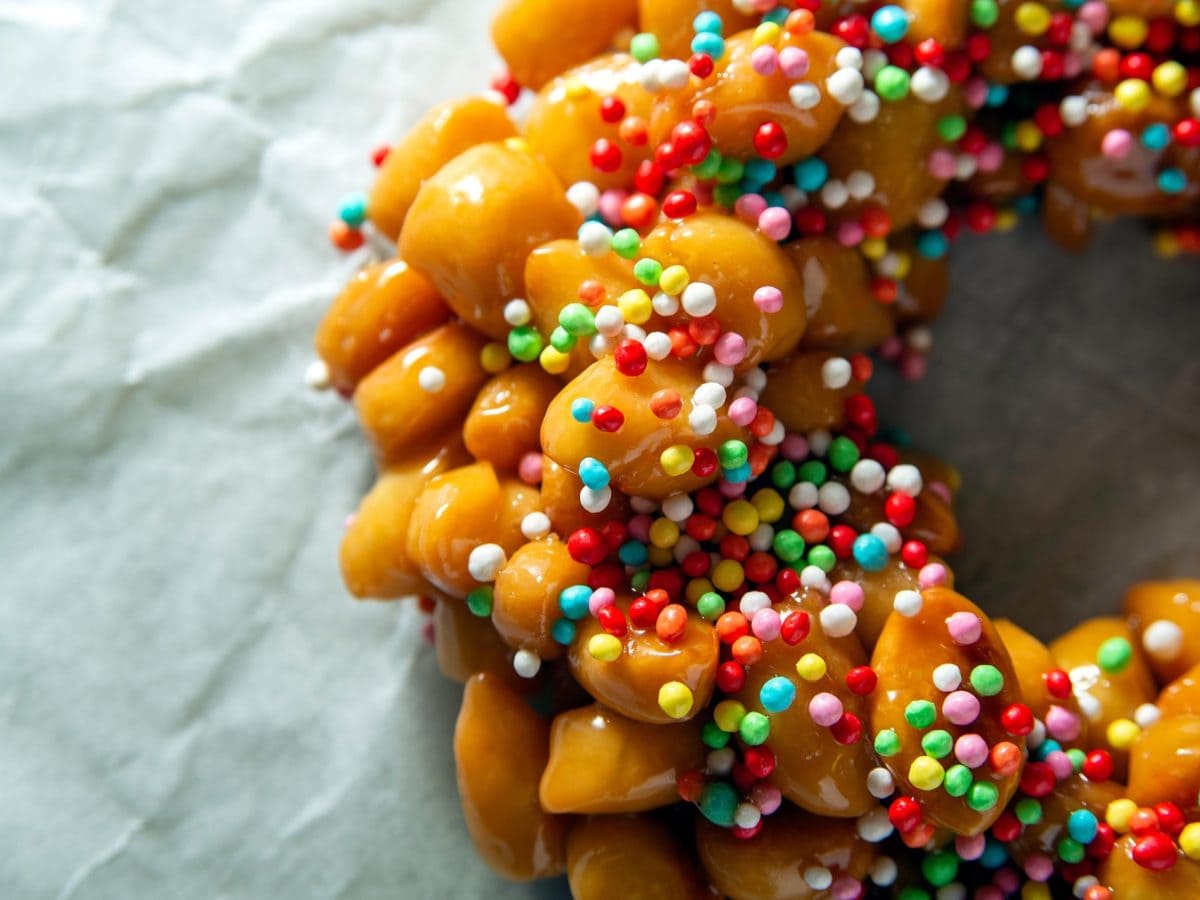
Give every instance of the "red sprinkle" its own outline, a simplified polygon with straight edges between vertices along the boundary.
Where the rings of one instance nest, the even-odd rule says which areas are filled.
[[[595,427],[602,432],[611,433],[618,432],[624,423],[624,415],[614,407],[603,405],[595,407],[592,416],[592,422]]]

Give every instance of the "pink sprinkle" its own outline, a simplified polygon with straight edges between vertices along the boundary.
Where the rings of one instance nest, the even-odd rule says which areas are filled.
[[[997,871],[993,879],[993,884],[1005,894],[1011,894],[1016,893],[1020,886],[1019,876],[1014,867],[1006,866]]]
[[[602,193],[599,202],[599,210],[602,217],[609,226],[618,227],[623,223],[622,207],[628,196],[628,192],[619,190],[609,190]]]
[[[965,766],[971,769],[977,768],[987,761],[989,754],[988,744],[982,736],[974,733],[969,733],[961,736],[956,740],[954,750],[956,758]]]
[[[980,639],[982,632],[982,623],[978,616],[969,612],[959,612],[951,615],[946,621],[947,629],[953,641],[962,646],[968,646],[974,644]]]
[[[826,692],[820,692],[811,699],[808,709],[810,716],[816,724],[825,727],[830,727],[840,719],[843,713],[843,706],[841,701],[833,694]]]
[[[1060,741],[1073,741],[1079,736],[1081,729],[1081,723],[1079,717],[1064,707],[1053,705],[1048,711],[1045,719],[1045,723],[1048,731],[1053,738]]]
[[[801,78],[808,74],[810,67],[810,58],[806,51],[798,47],[789,46],[779,52],[779,64],[784,75],[790,79],[796,79]]]
[[[757,414],[758,408],[756,402],[748,397],[743,397],[735,400],[731,403],[728,412],[730,420],[742,427],[747,427],[752,423]]]
[[[802,435],[795,433],[787,433],[781,445],[781,452],[784,458],[790,461],[795,462],[804,460],[807,456],[809,452],[809,445],[807,439]]]
[[[762,45],[755,49],[751,55],[751,63],[755,73],[765,77],[775,74],[779,66],[780,58],[774,48],[767,45]]]
[[[980,172],[987,173],[991,173],[997,171],[1003,163],[1004,157],[1004,150],[1001,144],[994,142],[990,142],[983,148],[978,157],[978,167]]]
[[[1094,35],[1100,35],[1107,26],[1109,19],[1109,11],[1106,3],[1099,0],[1091,0],[1082,5],[1078,11],[1077,17],[1087,25]]]
[[[757,224],[761,232],[774,241],[782,241],[787,238],[791,230],[792,222],[790,211],[783,207],[769,207],[760,214]]]
[[[736,332],[725,332],[718,339],[714,348],[714,354],[717,361],[723,365],[736,366],[744,360],[746,353],[746,342],[743,336]]]
[[[931,152],[928,162],[928,170],[935,178],[947,180],[953,177],[957,170],[957,164],[955,156],[952,152],[940,148]]]
[[[643,542],[649,541],[649,530],[652,523],[651,517],[645,514],[637,515],[630,519],[628,526],[630,536],[634,539]]]
[[[1047,753],[1043,760],[1053,770],[1056,777],[1061,782],[1074,774],[1074,768],[1071,760],[1065,751],[1057,750]]]
[[[783,306],[783,294],[778,288],[771,286],[764,286],[756,289],[753,299],[756,306],[762,311],[769,314],[779,312]]]
[[[751,627],[754,635],[763,641],[772,641],[779,637],[781,628],[781,618],[774,608],[766,607],[755,612],[751,621]]]
[[[531,452],[526,454],[519,460],[518,475],[522,481],[531,485],[539,484],[542,480],[543,474],[543,458],[541,453]]]
[[[833,585],[830,597],[831,602],[847,605],[856,612],[861,610],[865,601],[865,595],[862,587],[857,582],[842,580]]]
[[[956,838],[955,844],[955,848],[958,855],[965,860],[975,860],[981,857],[986,847],[986,837],[982,833],[974,836],[960,836]]]
[[[906,350],[901,357],[899,368],[901,376],[906,380],[912,382],[921,380],[927,372],[927,361],[925,355],[916,351]]]
[[[883,359],[890,362],[897,360],[903,353],[905,345],[902,338],[898,336],[892,336],[885,341],[880,347],[879,353]]]
[[[927,589],[947,584],[947,572],[944,566],[939,563],[930,563],[921,568],[918,576],[920,589]]]
[[[732,483],[723,478],[718,483],[718,489],[722,496],[728,498],[733,499],[741,497],[745,494],[747,486],[747,482],[736,483]]]
[[[1073,78],[1081,74],[1085,66],[1085,61],[1082,55],[1075,51],[1067,51],[1063,59],[1064,69],[1064,76],[1067,78]]]
[[[759,217],[768,207],[767,201],[759,194],[748,193],[739,197],[735,204],[735,212],[740,219],[752,224],[757,222]]]
[[[837,239],[839,243],[846,247],[852,247],[856,246],[862,242],[865,236],[865,231],[859,222],[848,220],[843,222],[838,226],[837,233]]]
[[[772,785],[760,783],[754,786],[750,793],[750,800],[760,811],[764,815],[770,815],[778,810],[782,802],[782,795],[780,790]]]
[[[1054,869],[1053,861],[1047,855],[1040,853],[1035,853],[1026,860],[1024,869],[1029,878],[1038,882],[1045,882],[1052,876]]]
[[[1120,160],[1127,157],[1132,147],[1133,139],[1129,131],[1122,129],[1113,129],[1105,134],[1101,144],[1102,152],[1111,159]]]
[[[611,588],[601,587],[593,591],[589,599],[589,611],[592,616],[597,616],[600,610],[607,606],[612,605],[615,601],[615,595]]]
[[[949,694],[943,702],[942,709],[943,713],[950,722],[956,725],[963,726],[969,725],[977,719],[980,712],[980,702],[978,698],[969,692],[958,690]]]
[[[863,894],[862,884],[859,880],[848,874],[844,874],[836,878],[830,888],[830,892],[834,900],[858,900]]]
[[[987,885],[977,889],[974,895],[974,900],[1005,900],[1006,892],[992,885]]]
[[[985,79],[978,77],[974,77],[968,81],[965,90],[965,99],[970,108],[975,109],[981,108],[986,102],[989,92],[988,85]]]
[[[925,484],[925,489],[931,491],[942,500],[948,504],[952,503],[953,499],[952,493],[948,485],[941,481],[932,481]]]

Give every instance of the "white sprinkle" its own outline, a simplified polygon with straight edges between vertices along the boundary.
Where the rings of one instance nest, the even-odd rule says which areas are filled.
[[[677,59],[669,59],[664,61],[660,69],[659,78],[664,87],[671,90],[678,90],[687,86],[690,79],[690,69],[685,61]]]
[[[745,373],[744,380],[747,386],[756,391],[762,391],[765,387],[767,383],[767,376],[765,372],[762,368],[757,367],[750,370]]]
[[[676,562],[682,563],[687,557],[693,553],[701,550],[701,545],[694,539],[685,533],[681,535],[673,548],[673,555]]]
[[[1046,739],[1046,726],[1042,720],[1035,718],[1034,727],[1026,739],[1027,746],[1031,749],[1035,749],[1043,744]]]
[[[889,553],[893,555],[899,553],[903,543],[902,535],[896,527],[890,523],[886,522],[880,522],[873,525],[870,530],[871,534],[880,539],[884,544]]]
[[[1189,103],[1191,115],[1196,118],[1200,118],[1200,87],[1193,89],[1189,95]]]
[[[923,482],[921,474],[918,468],[910,464],[899,464],[890,469],[887,476],[887,484],[891,490],[901,492],[915,498],[922,492]]]
[[[679,307],[679,302],[678,298],[659,290],[652,299],[652,307],[657,314],[664,317],[674,316],[678,311]]]
[[[717,421],[717,415],[716,410],[708,406],[695,406],[689,414],[689,425],[697,435],[704,436],[711,434],[716,429]]]
[[[949,214],[949,208],[945,201],[938,197],[924,201],[919,208],[917,214],[918,223],[928,229],[938,228],[945,223]]]
[[[893,607],[896,612],[903,616],[910,618],[918,614],[923,606],[923,599],[921,594],[915,590],[908,589],[897,592],[893,601]]]
[[[527,302],[523,299],[518,298],[509,301],[505,306],[503,310],[503,316],[507,324],[516,327],[522,326],[528,324],[531,318],[531,311]]]
[[[766,552],[770,550],[772,546],[775,530],[771,525],[764,523],[760,523],[750,535],[748,541],[752,550],[759,552]]]
[[[428,366],[421,369],[418,374],[418,384],[421,389],[429,393],[438,393],[444,389],[446,385],[446,376],[443,370],[434,366]]]
[[[705,381],[717,383],[727,388],[733,384],[734,378],[734,371],[732,367],[715,362],[708,362],[704,368],[702,374]]]
[[[761,818],[761,812],[753,803],[744,802],[739,804],[736,810],[734,818],[735,823],[739,828],[749,829],[755,827],[759,822]]]
[[[1014,51],[1011,58],[1011,65],[1014,72],[1018,77],[1024,80],[1035,80],[1042,72],[1042,59],[1040,51],[1036,47],[1029,45],[1023,45]]]
[[[759,591],[749,591],[743,595],[739,603],[739,609],[742,614],[750,619],[757,611],[770,607],[771,603],[770,597],[766,593]]]
[[[650,93],[656,93],[663,89],[663,59],[655,58],[647,61],[640,66],[639,79],[641,86]]]
[[[733,749],[729,746],[720,749],[711,751],[706,758],[706,770],[709,775],[727,775],[732,769],[735,762],[735,755]]]
[[[1143,647],[1150,656],[1159,661],[1170,661],[1176,659],[1182,650],[1184,633],[1179,625],[1169,620],[1159,619],[1150,623],[1144,632],[1142,639]]]
[[[607,486],[597,490],[584,486],[580,492],[580,505],[589,513],[599,513],[606,509],[611,501],[612,495],[611,487]]]
[[[327,364],[322,359],[315,359],[305,369],[304,378],[306,386],[315,391],[326,391],[332,386],[331,373]]]
[[[595,184],[587,181],[581,181],[570,186],[566,193],[567,200],[578,210],[583,217],[587,218],[596,214],[599,208],[600,191]]]
[[[1134,720],[1141,728],[1145,729],[1156,723],[1160,719],[1162,714],[1160,709],[1153,703],[1148,702],[1139,705],[1134,712]]]
[[[594,257],[603,257],[611,251],[613,232],[601,222],[593,221],[587,221],[579,228],[578,239],[582,250],[588,255]]]
[[[846,112],[852,121],[861,124],[868,124],[877,118],[881,108],[881,102],[879,97],[874,91],[864,90],[861,95],[849,108]]]
[[[965,900],[966,896],[966,887],[960,882],[952,882],[938,889],[935,895],[935,900]]]
[[[849,192],[843,182],[837,179],[828,179],[820,190],[820,197],[825,206],[831,209],[839,209],[849,201]]]
[[[1081,21],[1074,21],[1072,25],[1068,42],[1069,48],[1077,53],[1083,54],[1090,50],[1095,46],[1092,34],[1090,29],[1086,23]]]
[[[915,71],[910,81],[910,87],[914,95],[924,102],[929,103],[939,102],[947,96],[950,86],[949,78],[943,70],[930,67],[922,66]]]
[[[608,355],[612,350],[615,344],[615,340],[600,334],[597,334],[592,336],[588,343],[588,349],[595,359],[600,359]]]
[[[883,799],[892,795],[895,791],[895,781],[893,775],[886,767],[879,766],[874,768],[868,773],[867,780],[868,791],[877,799]],[[886,810],[880,809],[884,814],[886,819]]]
[[[849,491],[844,485],[836,481],[827,481],[818,488],[818,504],[821,511],[831,516],[839,516],[849,508],[851,500]]]
[[[879,843],[888,838],[895,830],[888,817],[886,809],[877,807],[858,818],[856,825],[859,836],[869,843]],[[888,794],[882,796],[889,796],[893,792],[889,790]]]
[[[786,430],[781,420],[776,419],[767,435],[760,438],[760,442],[768,446],[776,446],[782,443],[786,436]]]
[[[792,509],[801,510],[814,508],[819,500],[819,492],[817,486],[810,482],[798,482],[789,490],[788,501]]]
[[[823,866],[810,866],[804,870],[803,876],[806,883],[813,891],[823,891],[828,889],[832,885],[833,879],[831,871],[827,868]]]
[[[881,856],[875,860],[871,867],[869,875],[871,881],[879,887],[888,887],[895,883],[898,876],[898,867],[893,858],[886,856]]]
[[[854,466],[850,473],[850,480],[853,487],[863,494],[873,494],[881,490],[885,483],[886,475],[882,465],[878,461],[871,459],[860,459]]]
[[[822,630],[829,636],[835,638],[848,636],[853,632],[857,624],[857,615],[851,607],[842,603],[833,603],[823,608],[819,615]]]
[[[468,560],[468,571],[472,578],[479,582],[486,583],[494,580],[498,571],[506,563],[506,554],[502,547],[493,543],[485,543],[477,546],[471,550]]]
[[[851,197],[858,200],[863,200],[869,197],[874,193],[876,186],[875,178],[869,172],[862,170],[855,170],[849,174],[845,180],[845,187]]]
[[[527,514],[523,517],[520,528],[523,536],[530,540],[537,540],[549,534],[551,530],[551,523],[549,518],[544,512],[536,511]]]
[[[848,68],[862,70],[864,61],[862,52],[855,47],[847,46],[840,49],[835,56],[835,64],[837,68],[842,69]]]
[[[934,669],[932,679],[936,688],[943,693],[949,693],[958,689],[962,682],[961,672],[957,665],[950,663],[943,663]]]
[[[646,337],[646,332],[638,325],[627,323],[622,327],[621,335],[625,338],[631,339],[639,343],[643,343]]]
[[[686,493],[677,493],[666,498],[662,504],[663,514],[673,522],[682,522],[688,518],[694,510],[694,504],[690,496]]]
[[[513,663],[514,670],[520,677],[528,679],[535,677],[540,669],[541,665],[541,659],[536,653],[523,649],[517,651],[514,656]]]
[[[1088,116],[1088,104],[1086,98],[1076,95],[1070,95],[1062,99],[1059,108],[1060,115],[1064,124],[1068,127],[1078,127],[1086,121]]]
[[[1079,877],[1074,883],[1073,888],[1073,896],[1080,899],[1084,897],[1090,888],[1099,884],[1099,879],[1093,875]]]
[[[686,313],[693,317],[703,317],[709,315],[716,309],[717,299],[715,291],[711,286],[702,282],[691,282],[684,290],[682,296],[682,306]]]
[[[630,496],[631,507],[635,513],[646,515],[651,515],[660,509],[659,504],[652,499],[638,496]]]
[[[821,95],[819,88],[811,82],[800,82],[790,86],[788,94],[791,104],[799,110],[809,110],[814,108],[820,103]]]
[[[832,442],[832,435],[827,429],[820,429],[810,433],[807,437],[808,444],[812,453],[818,456],[824,456],[827,452]]]
[[[719,409],[725,404],[727,397],[725,387],[719,383],[712,381],[703,383],[695,390],[692,400],[693,404],[698,407],[704,406]]]
[[[618,306],[606,304],[597,309],[594,319],[595,326],[599,334],[609,337],[614,337],[620,333],[625,324],[624,316]]]
[[[831,96],[844,106],[850,106],[858,100],[864,89],[864,81],[863,74],[856,68],[840,68],[827,78],[826,87]]]
[[[808,565],[802,569],[800,575],[801,583],[803,587],[816,589],[824,593],[828,593],[831,586],[828,578],[824,571],[815,565]],[[843,607],[844,604],[837,604]]]
[[[962,182],[967,181],[975,175],[978,170],[978,161],[976,157],[972,155],[964,153],[959,155],[956,159],[955,172],[954,176],[955,180]]]
[[[668,335],[662,332],[652,332],[648,334],[643,342],[643,346],[649,359],[660,361],[667,358],[671,351],[672,347],[670,339]]]

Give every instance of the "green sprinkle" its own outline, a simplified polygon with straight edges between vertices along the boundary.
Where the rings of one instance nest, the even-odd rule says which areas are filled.
[[[638,281],[647,286],[656,287],[660,280],[663,270],[662,264],[656,260],[648,258],[639,259],[634,268],[634,274]]]
[[[926,891],[920,888],[912,887],[905,887],[897,896],[897,900],[931,900],[930,894]]]
[[[740,799],[739,795],[731,785],[725,782],[714,782],[706,785],[702,791],[698,805],[701,812],[711,823],[723,827],[731,827],[734,822],[734,814]]]
[[[824,572],[828,573],[835,567],[837,562],[836,557],[832,549],[822,543],[811,548],[808,553],[808,563],[819,568]]]
[[[810,460],[802,464],[798,469],[798,476],[801,481],[812,483],[819,487],[824,484],[828,477],[827,468],[824,463],[818,460]]]
[[[937,713],[935,705],[931,702],[926,700],[916,700],[910,702],[906,707],[904,715],[908,724],[917,729],[924,729],[929,727],[934,723]]]
[[[572,302],[563,307],[559,314],[559,324],[569,333],[575,336],[589,336],[596,333],[595,319],[592,311],[582,303]]]
[[[990,782],[979,781],[973,784],[967,794],[967,803],[970,808],[978,812],[987,811],[995,807],[999,798],[999,792],[995,785]]]
[[[970,788],[973,781],[973,776],[970,770],[965,765],[957,764],[947,770],[944,780],[944,786],[947,794],[955,798],[964,796]]]
[[[639,62],[643,63],[660,56],[660,45],[657,36],[652,33],[644,32],[634,36],[630,44],[630,54]]]
[[[999,19],[999,7],[996,0],[972,0],[970,7],[970,17],[973,24],[980,28],[985,29],[992,28]]]
[[[893,729],[884,729],[876,734],[874,741],[874,748],[876,753],[882,757],[889,757],[896,754],[900,749],[900,741],[896,733]]]
[[[959,861],[955,853],[948,851],[939,851],[926,855],[922,861],[922,872],[925,878],[935,887],[942,887],[953,881],[957,874]]]
[[[625,228],[614,233],[611,244],[614,251],[623,258],[632,259],[637,256],[641,245],[640,237],[635,229]]]
[[[1112,675],[1119,674],[1129,665],[1133,655],[1133,650],[1128,640],[1122,637],[1113,637],[1103,642],[1098,649],[1097,661],[1101,669],[1106,673]]]
[[[784,460],[775,464],[771,470],[771,477],[773,485],[778,489],[782,491],[788,491],[796,483],[797,477],[797,471],[795,465],[790,461]]]
[[[827,454],[830,464],[835,471],[843,473],[850,471],[860,458],[860,454],[858,448],[852,440],[843,436],[839,436],[832,441]]]
[[[1086,754],[1082,749],[1076,748],[1072,748],[1066,751],[1068,757],[1071,761],[1075,772],[1081,771],[1086,758]]]
[[[732,735],[720,729],[714,721],[709,721],[704,723],[702,730],[702,740],[705,745],[712,749],[722,749],[727,745]]]
[[[745,164],[740,160],[730,157],[725,157],[721,161],[715,176],[719,184],[726,185],[735,184],[741,181],[745,172]]]
[[[1029,826],[1034,825],[1041,821],[1043,814],[1041,803],[1037,800],[1031,797],[1026,797],[1021,799],[1015,804],[1014,812],[1019,821],[1024,825]]]
[[[493,589],[491,585],[485,585],[472,590],[467,594],[466,601],[468,608],[472,614],[481,618],[490,616],[493,605]]]
[[[995,696],[1004,688],[1004,678],[1002,674],[996,667],[989,664],[983,664],[975,667],[971,672],[969,679],[972,687],[980,696],[987,697]]]
[[[785,529],[775,533],[772,542],[772,548],[776,556],[789,565],[796,563],[803,558],[806,546],[804,539],[796,532],[790,529]]]
[[[550,338],[550,344],[558,351],[564,353],[568,353],[574,348],[578,341],[577,337],[569,332],[561,326],[557,326],[551,333]]]
[[[874,82],[876,92],[883,100],[896,101],[903,99],[909,93],[910,77],[907,71],[897,66],[891,65],[886,65],[876,74]]]
[[[937,125],[938,132],[944,141],[951,142],[957,141],[965,134],[967,126],[965,118],[959,115],[949,115],[940,119]]]
[[[649,582],[650,574],[648,571],[639,571],[632,576],[630,581],[631,585],[635,592],[643,592],[647,587]]]
[[[533,326],[525,325],[516,327],[509,332],[507,339],[507,344],[509,352],[514,358],[522,362],[530,362],[536,359],[543,349],[543,342],[541,334]]]
[[[1065,837],[1057,844],[1057,852],[1060,858],[1065,862],[1071,864],[1081,862],[1086,854],[1086,849],[1083,844],[1069,837]]]
[[[723,599],[719,594],[710,591],[705,593],[700,596],[697,602],[697,610],[704,619],[711,621],[715,621],[725,610],[725,603]]]
[[[746,714],[739,725],[738,731],[741,738],[746,744],[753,746],[761,745],[768,739],[770,732],[770,723],[768,717],[760,713],[753,711]]]
[[[739,185],[735,184],[720,184],[715,188],[713,193],[714,201],[723,208],[732,208],[743,193]]]
[[[721,154],[715,149],[711,149],[705,158],[699,164],[692,166],[691,171],[699,178],[705,180],[717,177],[719,171],[723,160]]]
[[[726,469],[734,469],[744,464],[748,458],[748,450],[745,444],[740,440],[732,439],[722,443],[718,449],[718,458],[722,467]]]
[[[953,746],[953,738],[947,731],[939,729],[927,732],[922,738],[921,745],[926,754],[936,759],[941,759],[949,755]]]

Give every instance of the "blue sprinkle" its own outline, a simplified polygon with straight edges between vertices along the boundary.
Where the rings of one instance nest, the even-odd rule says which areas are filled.
[[[586,457],[580,462],[578,474],[584,485],[593,490],[598,491],[608,486],[610,481],[610,474],[602,462],[592,457]]]
[[[752,473],[749,463],[744,463],[732,469],[725,470],[723,476],[726,481],[732,484],[741,484],[749,481]]]
[[[367,214],[367,197],[359,192],[349,196],[343,200],[339,208],[339,218],[349,227],[356,228],[363,224]]]
[[[985,102],[987,106],[993,108],[1002,106],[1007,102],[1010,92],[1008,86],[1001,84],[990,84]]]
[[[596,404],[591,400],[584,398],[574,400],[571,406],[571,414],[573,419],[577,422],[582,423],[586,423],[590,421]]]
[[[1162,122],[1152,124],[1145,128],[1141,135],[1141,143],[1148,149],[1155,151],[1161,150],[1168,146],[1172,139],[1171,130]]]
[[[589,612],[589,603],[592,592],[590,588],[585,585],[573,585],[563,589],[559,595],[559,606],[563,614],[569,619],[578,620],[587,616]]]
[[[760,691],[760,701],[765,710],[770,713],[779,713],[788,709],[796,699],[796,689],[793,683],[785,677],[775,676],[764,683]]]
[[[777,166],[771,161],[759,158],[755,158],[746,162],[744,168],[744,181],[755,185],[757,189],[775,179],[777,172]]]
[[[1168,168],[1159,173],[1157,180],[1160,190],[1164,193],[1171,195],[1182,193],[1187,188],[1187,177],[1182,170],[1175,168]]]
[[[978,860],[983,867],[990,869],[996,869],[1003,865],[1007,860],[1008,854],[1004,846],[993,838],[987,837],[984,851]]]
[[[880,8],[872,15],[871,22],[872,30],[886,43],[895,43],[903,39],[908,30],[909,22],[906,12],[898,6],[888,5]]]
[[[720,35],[709,32],[701,32],[696,34],[691,43],[692,52],[706,54],[716,60],[720,59],[725,54],[725,41]]]
[[[648,560],[648,548],[643,544],[636,541],[629,541],[622,545],[618,551],[618,557],[623,564],[630,566],[640,566],[645,564]]]
[[[698,33],[704,32],[719,35],[722,33],[723,23],[721,16],[715,12],[709,11],[703,11],[698,14],[693,21],[693,30]]]
[[[1098,832],[1098,821],[1093,813],[1085,809],[1078,809],[1071,813],[1068,819],[1068,829],[1070,836],[1081,844],[1087,845],[1093,841]]]
[[[798,163],[795,168],[795,182],[797,187],[807,192],[816,192],[827,182],[829,172],[826,163],[818,157],[810,157]]]
[[[886,545],[879,537],[869,533],[860,535],[854,542],[852,551],[855,559],[864,570],[871,572],[880,571],[886,567],[889,555]]]
[[[558,619],[553,624],[551,630],[551,637],[558,643],[564,645],[568,645],[572,643],[576,635],[577,630],[576,626],[572,621],[565,619]]]
[[[782,26],[785,22],[791,10],[783,6],[779,6],[766,13],[763,17],[763,23],[771,23]]]
[[[917,236],[916,247],[921,256],[930,259],[939,259],[945,256],[949,248],[949,241],[941,231],[926,231]]]

